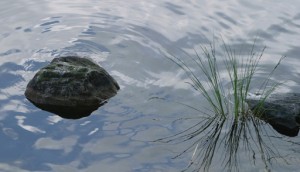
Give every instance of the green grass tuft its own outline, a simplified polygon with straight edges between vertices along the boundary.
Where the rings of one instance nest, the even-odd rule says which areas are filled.
[[[241,57],[235,53],[233,49],[223,41],[223,49],[225,50],[223,56],[218,59],[216,51],[215,43],[212,43],[208,46],[201,46],[202,55],[195,50],[195,57],[189,56],[196,68],[201,71],[202,75],[198,76],[194,70],[183,60],[176,56],[167,57],[175,63],[182,69],[183,69],[191,81],[190,85],[196,90],[200,92],[208,103],[215,115],[219,115],[226,119],[230,115],[232,115],[236,121],[242,116],[253,114],[248,108],[246,100],[249,92],[253,77],[257,70],[257,68],[262,57],[266,47],[263,47],[259,53],[255,52],[255,40],[252,45],[251,49],[247,57]],[[262,89],[261,91],[264,96],[261,100],[261,106],[263,103],[270,94],[274,91],[278,84],[274,84],[267,88],[272,75],[281,62],[284,57],[282,57],[275,66],[266,79],[264,83],[262,83]],[[228,78],[230,78],[230,87],[228,88],[221,82],[220,73],[220,69],[217,63],[222,59],[226,68]],[[256,109],[257,113],[261,109]]]

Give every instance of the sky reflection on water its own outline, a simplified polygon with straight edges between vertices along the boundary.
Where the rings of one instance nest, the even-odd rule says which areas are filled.
[[[165,58],[163,54],[175,54],[182,58],[186,57],[180,48],[192,54],[194,48],[196,49],[212,40],[213,35],[221,35],[228,44],[237,47],[251,44],[258,35],[258,46],[268,46],[263,58],[261,71],[256,82],[258,83],[262,74],[270,69],[283,54],[288,56],[272,79],[281,81],[288,80],[283,90],[294,91],[299,90],[299,49],[300,3],[292,1],[253,1],[241,0],[219,1],[199,1],[191,0],[183,2],[179,0],[171,1],[93,1],[60,1],[6,0],[0,2],[0,110],[0,134],[1,138],[0,149],[0,171],[86,171],[144,171],[178,171],[186,167],[191,157],[192,151],[180,158],[171,159],[189,146],[189,142],[178,145],[154,143],[150,141],[177,133],[198,121],[178,120],[184,118],[194,118],[199,116],[194,111],[171,102],[183,102],[195,107],[207,105],[185,82],[187,77],[176,65]],[[78,120],[65,120],[36,108],[27,101],[23,94],[28,82],[38,70],[46,65],[55,57],[68,54],[75,54],[91,57],[116,78],[122,90],[104,106],[95,112],[90,117]],[[279,158],[270,168],[274,171],[298,171],[300,162],[298,145],[299,137],[291,139],[284,136],[274,134],[275,146],[289,163],[289,165]],[[264,164],[258,161],[255,166],[250,164],[247,156],[241,157],[240,165],[251,172],[264,169]],[[223,166],[217,162],[213,167],[212,171],[223,171]],[[163,97],[166,101],[148,101],[152,97]],[[266,127],[268,132],[272,132],[271,128]]]

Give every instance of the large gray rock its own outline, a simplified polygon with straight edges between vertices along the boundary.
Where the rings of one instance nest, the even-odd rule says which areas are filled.
[[[247,98],[247,102],[249,107],[262,119],[269,123],[275,130],[282,134],[289,136],[297,136],[299,131],[300,123],[300,93],[287,93],[283,94],[271,94],[262,105],[260,102],[262,95],[249,94]],[[261,107],[261,109],[257,111],[258,108]]]
[[[70,118],[75,119],[90,115],[95,110],[106,102],[106,100],[114,96],[120,88],[116,81],[102,68],[87,58],[83,58],[72,56],[64,57],[54,58],[49,65],[41,69],[28,84],[25,93],[26,98],[32,102],[33,104],[42,109],[57,114],[64,118]]]

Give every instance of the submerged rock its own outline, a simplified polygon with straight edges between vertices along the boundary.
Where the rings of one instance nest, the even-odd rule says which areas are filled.
[[[248,105],[254,112],[258,112],[259,117],[267,122],[278,132],[285,135],[293,137],[298,135],[300,124],[300,93],[288,93],[284,94],[273,94],[268,97],[262,105],[260,102],[262,95],[257,95],[251,94],[247,97],[247,101]],[[256,107],[257,109],[261,105],[261,110],[257,111]]]
[[[118,90],[120,89],[116,81],[102,68],[87,58],[83,58],[74,56],[70,56],[66,57],[54,58],[49,65],[41,69],[28,84],[25,93],[26,98],[36,106],[42,109],[56,114],[64,118],[76,119],[90,115],[95,110],[106,102],[106,100],[116,95]]]

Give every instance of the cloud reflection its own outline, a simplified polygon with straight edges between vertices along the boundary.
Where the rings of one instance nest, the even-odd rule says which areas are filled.
[[[2,128],[3,133],[9,137],[14,140],[18,140],[19,136],[18,133],[15,132],[14,129],[10,128]]]
[[[53,116],[48,116],[47,119],[49,122],[49,124],[53,124],[52,125],[57,123],[63,120],[64,119],[57,115],[51,115]]]
[[[10,101],[1,107],[0,112],[14,111],[15,112],[27,113],[30,112],[30,111],[24,103],[23,101],[19,100],[10,100]]]
[[[7,172],[13,172],[11,171],[20,172],[30,172],[28,170],[24,170],[20,168],[10,164],[0,163],[0,170],[4,172],[4,171]]]
[[[46,137],[38,139],[34,144],[34,148],[37,149],[43,149],[56,150],[60,150],[64,151],[64,154],[67,154],[69,153],[74,149],[72,148],[76,145],[79,138],[79,136],[70,136],[63,138],[59,140],[56,140],[49,137]]]
[[[29,125],[25,125],[24,122],[26,118],[25,116],[18,116],[14,117],[19,121],[17,121],[18,125],[19,126],[25,130],[26,130],[33,133],[44,133],[42,134],[46,133],[46,132],[36,127]]]
[[[185,73],[182,71],[178,71],[180,72],[159,72],[161,73],[148,72],[148,73],[150,76],[155,78],[152,83],[152,85],[155,85],[161,87],[173,87],[176,89],[190,89],[190,85],[186,83],[191,81],[187,79],[182,79],[181,76]]]

